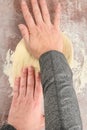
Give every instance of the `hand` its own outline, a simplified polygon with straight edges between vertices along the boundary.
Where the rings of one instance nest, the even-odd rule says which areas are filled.
[[[28,67],[30,68],[24,68],[21,75],[21,78],[16,78],[14,86],[14,94],[12,102],[11,107],[8,118],[8,124],[10,124],[16,128],[18,130],[39,130],[44,127],[44,118],[42,114],[42,106],[43,96],[41,82],[40,78],[39,73],[35,74],[34,68]]]
[[[33,11],[35,19],[35,22],[31,14],[25,1],[23,0],[21,4],[23,15],[27,25],[26,27],[24,24],[20,24],[19,27],[26,44],[26,46],[29,51],[32,55],[38,59],[42,54],[48,51],[52,50],[56,50],[62,52],[63,50],[63,41],[60,29],[59,27],[60,23],[60,20],[61,8],[59,3],[58,6],[56,10],[56,16],[55,14],[54,24],[51,23],[50,16],[47,6],[46,1],[44,0],[40,0],[40,4],[41,10],[40,12],[40,8],[39,8],[37,0],[31,0]]]

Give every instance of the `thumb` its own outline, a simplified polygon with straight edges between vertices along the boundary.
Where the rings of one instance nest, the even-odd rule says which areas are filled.
[[[29,32],[26,26],[27,25],[21,24],[18,25],[18,26],[23,37],[26,44],[29,43]]]

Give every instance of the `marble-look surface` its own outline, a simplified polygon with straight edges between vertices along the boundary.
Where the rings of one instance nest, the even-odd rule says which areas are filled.
[[[66,32],[73,42],[73,44],[75,52],[75,60],[79,63],[79,67],[73,69],[75,75],[79,72],[80,72],[75,79],[77,82],[75,89],[76,88],[76,90],[78,99],[80,107],[82,119],[83,121],[83,130],[87,130],[87,83],[86,81],[85,86],[82,92],[80,93],[78,93],[78,87],[77,89],[76,87],[83,85],[81,79],[81,75],[84,73],[82,68],[85,67],[87,67],[86,64],[84,67],[84,63],[87,63],[87,58],[84,58],[87,56],[87,14],[87,0],[60,0],[61,4],[62,4],[63,10],[61,26],[62,30]],[[21,39],[21,35],[18,29],[18,24],[24,22],[23,18],[21,14],[19,3],[20,3],[20,0],[0,0],[0,127],[6,119],[7,118],[11,102],[11,98],[10,95],[12,91],[9,84],[8,79],[3,72],[3,66],[6,58],[6,54],[8,50],[9,49],[14,50],[17,44],[20,40]],[[53,20],[54,13],[53,8],[55,8],[57,0],[47,0],[49,6],[49,10],[51,15],[51,19]],[[84,57],[82,49],[83,51],[84,49],[85,56],[85,57]],[[87,73],[85,74],[85,78]]]

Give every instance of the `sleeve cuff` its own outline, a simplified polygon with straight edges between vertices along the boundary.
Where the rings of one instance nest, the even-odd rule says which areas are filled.
[[[15,130],[17,129],[12,126],[13,125],[8,124],[4,124],[1,129],[2,130]]]

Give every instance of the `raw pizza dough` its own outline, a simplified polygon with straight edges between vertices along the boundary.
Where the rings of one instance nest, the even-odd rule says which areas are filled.
[[[16,76],[20,76],[21,69],[24,67],[31,66],[31,65],[35,67],[36,69],[36,70],[40,71],[39,61],[36,59],[31,55],[30,54],[27,50],[25,46],[24,40],[22,39],[18,44],[13,55],[13,66],[12,70],[13,74],[13,80]],[[68,37],[63,33],[62,34],[64,42],[64,46],[63,53],[65,56],[70,66],[72,65],[73,55],[73,50],[72,43]]]

